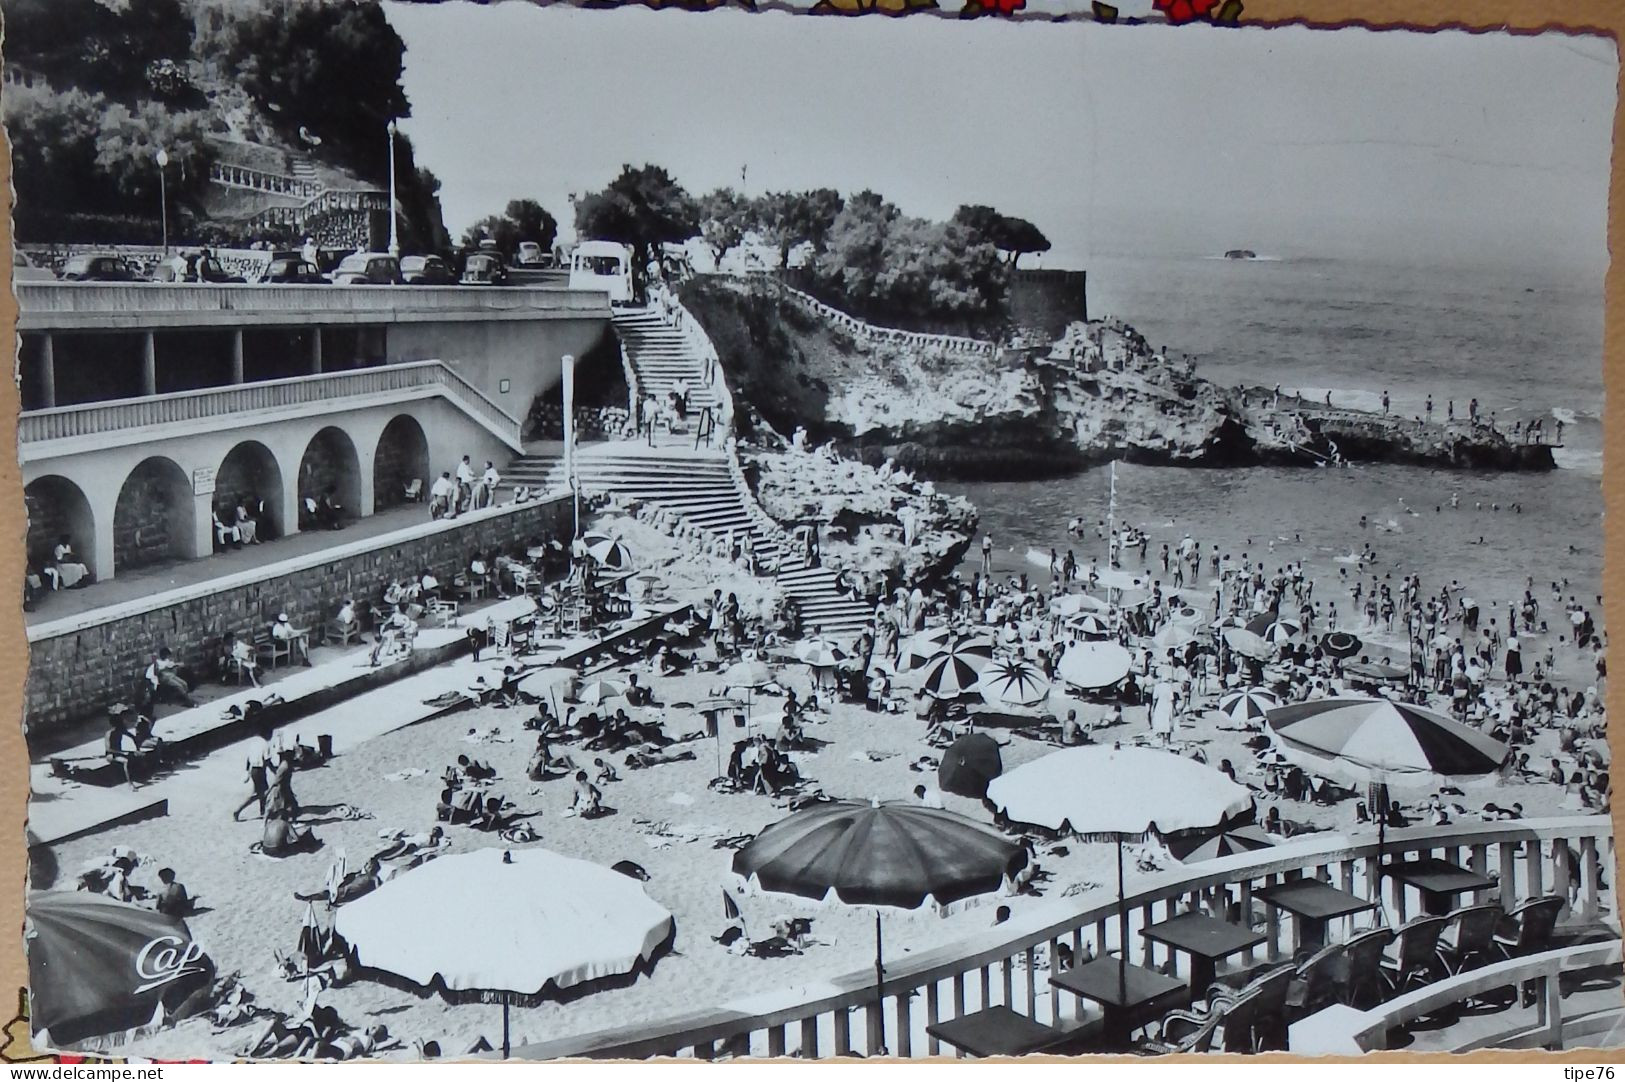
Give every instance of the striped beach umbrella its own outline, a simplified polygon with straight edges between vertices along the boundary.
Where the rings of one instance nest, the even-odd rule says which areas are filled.
[[[946,627],[939,627],[920,632],[912,636],[903,643],[897,665],[897,672],[906,672],[923,667],[929,661],[945,651],[954,639],[953,629]]]
[[[1280,704],[1276,695],[1264,689],[1253,688],[1234,692],[1223,696],[1218,703],[1217,712],[1238,723],[1249,724],[1262,721],[1272,709],[1277,708]]]
[[[1068,621],[1068,627],[1072,628],[1081,636],[1091,639],[1108,638],[1112,633],[1112,628],[1108,621],[1098,614],[1086,613],[1077,616]]]
[[[599,532],[590,532],[583,536],[587,554],[603,569],[609,571],[621,571],[630,570],[632,563],[631,553],[618,538]]]
[[[1378,699],[1343,697],[1277,707],[1265,719],[1288,756],[1313,772],[1353,782],[1387,784],[1409,781],[1433,785],[1440,777],[1466,777],[1489,774],[1500,768],[1508,753],[1508,746],[1446,716],[1421,707]]]
[[[929,660],[922,671],[920,691],[940,699],[955,699],[974,692],[980,682],[981,668],[972,663],[971,659],[952,652],[944,652]]]
[[[1268,643],[1279,645],[1295,639],[1301,632],[1301,625],[1294,621],[1283,619],[1270,620],[1262,630],[1255,632]]]
[[[839,645],[826,639],[815,639],[799,644],[795,651],[797,658],[809,667],[817,669],[827,669],[836,667],[848,659],[850,655]]]
[[[579,690],[577,698],[580,702],[592,705],[599,705],[608,699],[623,695],[626,689],[626,684],[605,678],[597,678],[584,684]]]
[[[1336,659],[1344,659],[1356,656],[1363,646],[1362,640],[1351,633],[1344,631],[1333,631],[1323,635],[1320,640],[1320,648],[1326,656]]]
[[[1255,826],[1240,826],[1205,838],[1193,839],[1170,839],[1168,847],[1174,858],[1184,863],[1198,863],[1236,854],[1255,851],[1276,845],[1274,839],[1260,828]]]
[[[1044,700],[1050,690],[1050,685],[1038,668],[1024,660],[996,660],[981,673],[977,689],[988,704],[995,707],[1011,705],[1025,707],[1033,706]]]

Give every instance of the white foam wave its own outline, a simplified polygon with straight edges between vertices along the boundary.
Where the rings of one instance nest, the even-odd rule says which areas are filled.
[[[1566,447],[1553,448],[1553,459],[1558,468],[1601,477],[1603,467],[1603,452],[1599,450],[1583,450]]]

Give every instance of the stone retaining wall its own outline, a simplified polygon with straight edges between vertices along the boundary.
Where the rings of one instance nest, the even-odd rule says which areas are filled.
[[[117,615],[129,607],[110,609],[108,618],[32,641],[24,728],[34,735],[101,712],[114,701],[129,700],[154,652],[166,645],[193,671],[206,674],[227,631],[249,633],[286,610],[295,626],[318,628],[330,618],[344,595],[375,600],[391,575],[412,576],[429,567],[446,584],[465,567],[474,548],[519,553],[533,536],[568,538],[572,502],[566,494],[553,499],[480,513],[459,520],[427,523],[370,540],[362,551],[343,551],[336,559],[317,554],[266,567],[262,578],[244,584],[235,576],[223,587],[128,615]]]

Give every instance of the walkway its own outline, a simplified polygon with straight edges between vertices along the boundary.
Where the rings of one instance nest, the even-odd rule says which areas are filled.
[[[118,571],[117,577],[70,590],[42,594],[33,611],[25,612],[25,626],[31,627],[131,602],[160,592],[200,585],[219,578],[255,570],[266,565],[313,554],[328,548],[373,538],[428,521],[427,505],[407,503],[352,521],[341,531],[311,530],[193,560],[179,560]]]

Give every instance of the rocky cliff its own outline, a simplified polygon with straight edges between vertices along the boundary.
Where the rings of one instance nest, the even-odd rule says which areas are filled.
[[[1057,352],[1045,346],[974,353],[917,341],[894,342],[859,333],[808,310],[772,279],[707,276],[685,283],[680,297],[713,342],[733,393],[745,436],[790,437],[799,427],[813,443],[828,442],[873,464],[890,459],[926,478],[1027,478],[1064,473],[1108,459],[1187,466],[1321,465],[1337,461],[1396,461],[1450,468],[1551,469],[1550,448],[1512,443],[1487,428],[1437,426],[1345,410],[1321,411],[1306,403],[1277,403],[1262,391],[1220,387],[1183,366],[1149,358],[1132,328],[1109,328],[1111,345],[1091,351],[1088,327],[1067,336],[1076,349]]]

